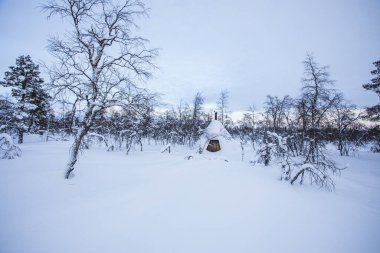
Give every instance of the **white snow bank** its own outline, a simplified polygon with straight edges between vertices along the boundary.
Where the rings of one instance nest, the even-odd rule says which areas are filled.
[[[81,155],[75,178],[68,180],[62,179],[70,142],[56,142],[38,143],[34,142],[23,144],[24,154],[19,160],[0,160],[0,252],[15,253],[55,253],[154,252],[241,253],[261,252],[272,253],[302,252],[347,253],[355,252],[378,253],[380,248],[380,174],[378,154],[361,153],[356,157],[339,158],[341,163],[351,163],[351,169],[344,171],[342,177],[338,178],[336,192],[328,192],[305,186],[292,186],[287,183],[277,180],[280,172],[277,168],[252,166],[237,160],[224,161],[217,159],[182,159],[189,150],[176,147],[171,154],[163,156],[158,146],[146,146],[143,152],[135,152],[127,156],[121,152],[108,152],[98,149],[92,149]]]

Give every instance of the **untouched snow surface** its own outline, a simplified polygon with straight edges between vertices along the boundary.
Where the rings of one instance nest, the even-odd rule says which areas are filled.
[[[121,152],[107,152],[99,148],[87,151],[82,155],[73,179],[66,181],[63,177],[70,142],[30,142],[22,145],[23,157],[13,160],[0,160],[0,253],[66,253],[129,252],[133,253],[208,252],[222,253],[257,252],[343,252],[380,252],[380,155],[360,151],[355,157],[339,158],[340,163],[351,165],[336,181],[337,187],[335,192],[329,192],[308,186],[292,186],[278,180],[281,171],[274,167],[250,166],[247,162],[228,160],[208,159],[198,155],[188,161],[183,158],[190,152],[184,148],[172,147],[172,154],[160,153],[161,146],[145,146],[146,151],[141,153],[136,151],[127,156]]]

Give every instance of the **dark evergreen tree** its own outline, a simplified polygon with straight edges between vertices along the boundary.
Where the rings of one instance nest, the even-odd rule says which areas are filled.
[[[14,110],[14,103],[11,102],[11,98],[0,95],[0,132],[5,132],[9,134],[12,134],[15,128],[16,123],[15,119]]]
[[[371,79],[371,83],[364,84],[363,87],[364,88],[371,91],[375,92],[379,97],[380,99],[380,60],[373,63],[375,65],[376,69],[371,71],[371,74],[375,76],[373,77],[375,78]],[[370,107],[367,108],[367,117],[372,121],[379,121],[380,119],[380,103],[377,104],[377,105]]]
[[[11,94],[15,101],[13,114],[15,117],[16,125],[18,136],[18,143],[23,143],[23,133],[29,131],[34,131],[42,129],[46,129],[47,123],[47,115],[50,109],[49,102],[50,97],[47,92],[43,89],[42,85],[44,81],[40,77],[39,66],[33,63],[30,56],[21,56],[16,59],[16,66],[11,66],[9,71],[5,71],[4,81],[0,81],[0,84],[5,87],[11,87]]]
[[[375,77],[371,79],[371,83],[364,84],[363,87],[367,90],[369,90],[375,92],[379,97],[380,99],[380,60],[373,63],[375,65],[376,69],[371,71],[371,73]],[[380,103],[376,103],[378,104],[366,109],[366,118],[372,121],[375,121],[379,122],[380,120]],[[380,152],[380,124],[376,124],[374,128],[370,131],[370,133],[373,137],[375,144],[371,149],[375,152]]]

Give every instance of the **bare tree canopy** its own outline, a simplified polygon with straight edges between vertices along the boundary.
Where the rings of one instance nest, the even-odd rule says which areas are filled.
[[[220,93],[217,103],[218,109],[220,111],[221,115],[220,116],[221,122],[224,126],[224,122],[226,115],[226,111],[228,108],[229,91],[227,90],[222,90]]]
[[[291,107],[293,102],[291,98],[287,95],[282,98],[278,98],[277,96],[272,97],[274,96],[267,95],[267,100],[265,103],[265,107],[266,113],[270,119],[270,120],[272,124],[273,131],[277,132],[279,128],[283,125],[287,115]]]
[[[157,49],[148,49],[146,45],[148,41],[140,36],[134,35],[133,31],[137,28],[136,17],[147,16],[147,10],[144,4],[137,0],[114,1],[110,0],[50,0],[41,8],[48,13],[48,17],[57,15],[70,24],[72,29],[61,37],[52,37],[49,41],[49,50],[58,62],[50,69],[51,85],[57,96],[70,96],[80,103],[84,103],[85,113],[81,127],[76,136],[72,149],[65,177],[68,178],[75,165],[83,137],[87,134],[93,123],[93,119],[100,111],[113,106],[127,106],[137,110],[139,106],[144,105],[151,97],[147,92],[136,85],[136,80],[149,78],[154,65],[152,61],[157,55]]]
[[[199,92],[197,92],[193,100],[193,121],[197,121],[201,113],[202,107],[202,106],[204,103],[204,99],[203,95]]]

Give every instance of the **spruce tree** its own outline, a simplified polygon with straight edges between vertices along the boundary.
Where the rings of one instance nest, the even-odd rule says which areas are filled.
[[[377,104],[371,107],[366,108],[366,118],[377,123],[371,130],[370,133],[374,138],[374,146],[370,149],[375,152],[380,152],[380,123],[379,125],[380,117],[380,103],[378,102]],[[363,87],[367,90],[375,92],[378,96],[380,99],[380,60],[373,63],[375,65],[376,69],[371,71],[371,73],[374,77],[372,78],[370,83],[364,84]]]
[[[15,104],[11,102],[11,98],[7,96],[0,95],[0,132],[2,133],[6,132],[4,133],[12,134],[15,128],[15,119],[14,108]]]
[[[34,131],[47,128],[47,115],[50,109],[49,102],[50,97],[47,92],[43,89],[42,85],[44,81],[40,77],[39,66],[33,63],[30,56],[21,56],[16,59],[16,66],[10,66],[10,71],[5,71],[4,81],[0,81],[0,85],[11,88],[11,94],[14,100],[14,106],[13,115],[18,136],[18,143],[23,143],[23,134],[26,132]]]
[[[371,83],[364,84],[363,87],[367,90],[374,91],[379,97],[380,99],[380,60],[373,63],[375,65],[376,69],[371,71],[371,74],[375,76],[373,77],[375,78],[371,79]],[[367,118],[372,121],[379,121],[380,119],[380,103],[377,103],[379,104],[367,108]]]

